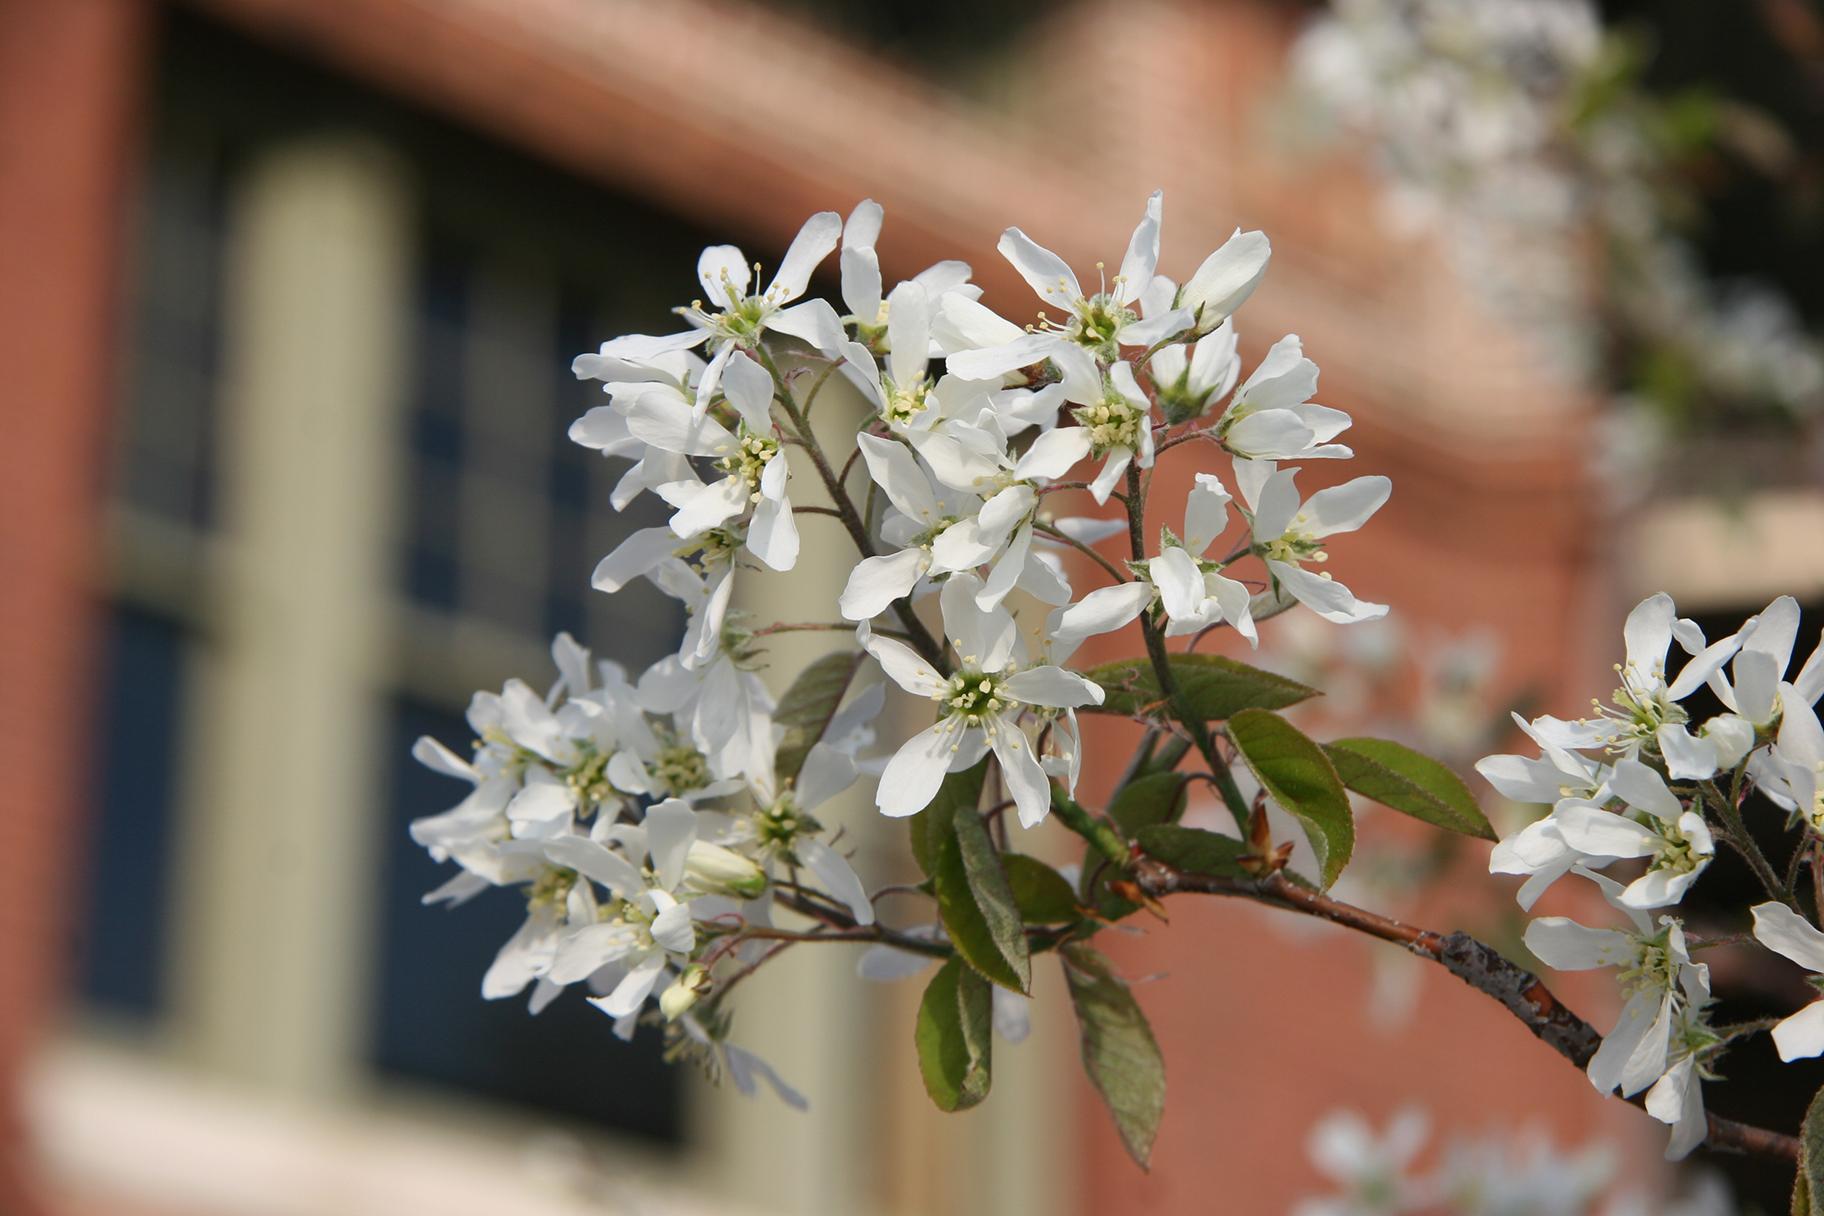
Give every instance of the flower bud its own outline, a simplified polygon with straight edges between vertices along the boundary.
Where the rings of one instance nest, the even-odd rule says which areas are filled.
[[[765,875],[757,863],[724,847],[698,841],[692,844],[686,858],[686,883],[705,894],[717,894],[744,899],[753,899],[764,893],[767,883]]]
[[[703,967],[692,965],[661,993],[659,1000],[660,1010],[667,1021],[673,1021],[691,1009],[710,986],[710,977]]]

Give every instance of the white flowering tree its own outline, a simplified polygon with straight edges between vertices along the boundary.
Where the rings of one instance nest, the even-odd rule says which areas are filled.
[[[1769,1028],[1711,1023],[1708,972],[1676,909],[1721,846],[1746,855],[1767,892],[1752,914],[1754,940],[1823,973],[1824,805],[1823,657],[1788,672],[1799,622],[1793,600],[1779,599],[1736,635],[1712,642],[1657,595],[1630,616],[1615,705],[1589,719],[1522,722],[1540,754],[1489,757],[1478,768],[1501,793],[1547,812],[1493,851],[1491,871],[1526,876],[1521,905],[1560,878],[1592,884],[1615,910],[1601,926],[1541,917],[1526,934],[1534,954],[1557,969],[1612,968],[1625,1006],[1606,1037],[1556,999],[1541,979],[1471,936],[1406,925],[1327,894],[1356,848],[1352,793],[1453,833],[1495,839],[1469,788],[1443,764],[1383,738],[1311,739],[1279,714],[1318,691],[1196,646],[1218,629],[1254,644],[1275,615],[1303,610],[1340,627],[1385,615],[1324,571],[1328,545],[1366,524],[1390,494],[1388,478],[1369,474],[1305,495],[1295,462],[1346,459],[1347,414],[1313,402],[1319,369],[1289,336],[1242,379],[1233,318],[1268,269],[1267,237],[1238,231],[1181,285],[1157,274],[1162,200],[1153,195],[1112,279],[1085,280],[1016,227],[999,244],[1046,309],[1024,326],[982,306],[966,265],[945,262],[888,289],[875,254],[880,208],[811,217],[765,290],[739,249],[706,248],[682,332],[617,337],[574,362],[608,397],[573,425],[571,439],[626,463],[614,502],[653,493],[674,510],[667,524],[632,533],[593,573],[605,594],[643,577],[681,602],[689,620],[677,651],[634,676],[560,635],[548,692],[514,681],[471,702],[472,752],[421,739],[419,759],[471,788],[450,811],[415,822],[412,835],[455,875],[426,900],[455,903],[502,887],[527,913],[481,981],[485,998],[528,996],[534,1013],[575,985],[623,1038],[645,1021],[745,1093],[764,1083],[793,1106],[805,1100],[729,1035],[743,981],[792,947],[865,942],[859,972],[872,979],[929,972],[916,1025],[917,1063],[934,1104],[949,1112],[979,1104],[991,1090],[995,1036],[1021,1038],[1035,971],[1055,960],[1077,1011],[1084,1064],[1135,1160],[1146,1163],[1165,1102],[1166,1067],[1137,999],[1096,944],[1107,927],[1177,895],[1242,898],[1395,943],[1482,991],[1593,1081],[1672,1126],[1671,1156],[1703,1143],[1798,1162],[1800,1138],[1705,1114],[1701,1090],[1736,1040]],[[842,593],[789,621],[754,621],[730,609],[736,579],[796,566],[800,523],[839,529],[855,563]],[[876,912],[881,889],[851,866],[829,801],[856,782],[870,784],[880,814],[906,820],[921,883],[895,887],[893,925]],[[1077,800],[1084,734],[1114,716],[1145,728],[1105,806]],[[853,636],[853,645],[807,666],[776,701],[755,672],[770,636],[805,629]],[[1755,789],[1788,811],[1795,848],[1776,866],[1743,824],[1742,802]],[[1154,501],[1154,459],[1193,444],[1205,464],[1182,503]],[[1771,1028],[1787,1059],[1824,1050],[1823,1003]],[[871,407],[836,446],[822,396],[840,377]],[[1178,822],[1192,782],[1213,787],[1233,824],[1221,833]],[[1084,669],[1072,660],[1091,636],[1128,635],[1133,657]],[[1054,869],[1027,840],[1041,830],[1078,837],[1082,864]],[[841,306],[804,297],[815,269],[840,247]],[[1694,723],[1680,702],[1708,685],[1729,711]],[[889,692],[909,694],[916,710],[883,715]],[[1057,515],[1052,505],[1088,499],[1093,515]],[[1808,1146],[1802,1189],[1820,1159]]]

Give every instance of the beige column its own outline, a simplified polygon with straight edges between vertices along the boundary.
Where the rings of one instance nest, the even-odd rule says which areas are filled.
[[[385,745],[380,686],[398,472],[398,403],[404,382],[412,230],[409,187],[398,164],[365,140],[333,137],[282,147],[249,170],[232,205],[225,320],[226,382],[222,467],[227,470],[218,625],[204,679],[191,787],[199,795],[184,840],[179,983],[185,1050],[205,1066],[293,1094],[332,1092],[346,1085],[362,1025],[381,753]]]

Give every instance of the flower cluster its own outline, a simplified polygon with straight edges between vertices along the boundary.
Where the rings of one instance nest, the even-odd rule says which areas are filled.
[[[726,1042],[728,989],[791,939],[857,931],[916,962],[951,952],[943,927],[885,930],[819,809],[867,772],[883,815],[908,817],[928,808],[947,778],[991,759],[1008,811],[1029,829],[1074,792],[1082,758],[1077,711],[1102,706],[1107,690],[1068,664],[1084,640],[1139,623],[1152,642],[1228,626],[1253,645],[1260,620],[1300,604],[1339,624],[1383,616],[1323,569],[1331,539],[1359,528],[1389,497],[1388,479],[1369,475],[1305,495],[1290,462],[1346,459],[1347,414],[1314,402],[1318,372],[1295,335],[1279,339],[1244,380],[1233,315],[1260,283],[1271,253],[1263,233],[1237,231],[1180,283],[1158,272],[1163,197],[1152,195],[1114,276],[1087,280],[1016,227],[1006,230],[999,249],[1044,305],[1029,324],[1006,319],[983,304],[968,265],[945,261],[888,288],[876,250],[883,214],[873,202],[809,219],[763,291],[760,270],[732,245],[705,248],[681,333],[616,337],[573,364],[607,396],[570,428],[571,440],[625,463],[612,497],[617,510],[650,493],[671,509],[666,523],[633,532],[594,569],[593,587],[610,594],[641,578],[680,602],[688,622],[677,651],[634,678],[561,636],[553,649],[561,676],[543,697],[517,681],[472,702],[473,756],[421,740],[421,761],[474,787],[456,808],[413,825],[414,839],[461,872],[427,899],[456,903],[490,887],[512,887],[526,900],[527,918],[484,977],[484,996],[509,997],[531,987],[534,1010],[579,982],[624,1035],[654,1006],[676,1041],[716,1059],[738,1080],[771,1073]],[[756,623],[738,610],[737,581],[798,567],[801,520],[846,531],[855,565],[820,621]],[[1145,530],[1151,471],[1162,450],[1192,441],[1233,458],[1230,476],[1199,471],[1172,529]],[[858,649],[813,667],[777,702],[760,676],[766,637],[802,628],[852,634]],[[867,664],[929,706],[928,716],[876,754],[874,724],[888,686],[863,674]],[[840,304],[804,298],[817,267],[839,250]],[[1064,491],[1113,515],[1058,515]],[[849,414],[822,403],[833,384],[848,389]],[[1095,545],[1126,537],[1131,551],[1112,562]],[[777,910],[813,923],[803,932],[773,926]],[[1072,582],[1086,568],[1104,584],[1083,593]]]
[[[1764,142],[1768,121],[1696,90],[1661,98],[1644,88],[1640,50],[1606,29],[1591,0],[1335,0],[1298,41],[1291,58],[1299,108],[1319,126],[1336,129],[1371,150],[1387,181],[1392,218],[1407,230],[1439,233],[1464,278],[1574,370],[1597,369],[1620,348],[1661,371],[1656,381],[1643,375],[1637,389],[1674,413],[1727,405],[1730,417],[1762,413],[1791,420],[1815,419],[1824,402],[1824,351],[1801,324],[1790,302],[1766,284],[1711,285],[1680,224],[1693,208],[1683,169],[1712,143],[1733,144],[1751,160]],[[1638,415],[1639,400],[1625,391],[1616,402]],[[1636,372],[1615,367],[1614,378],[1626,382]]]
[[[1543,962],[1560,969],[1615,968],[1624,1001],[1619,1020],[1587,1067],[1597,1089],[1645,1096],[1648,1113],[1674,1127],[1667,1156],[1681,1158],[1706,1136],[1701,1086],[1732,1039],[1748,1031],[1711,1026],[1709,968],[1695,960],[1677,907],[1715,858],[1719,839],[1743,855],[1773,900],[1753,908],[1755,936],[1765,945],[1815,971],[1824,971],[1824,937],[1799,910],[1792,876],[1824,832],[1824,737],[1813,705],[1824,691],[1824,642],[1791,672],[1800,620],[1796,600],[1780,596],[1733,635],[1710,642],[1694,621],[1678,617],[1671,597],[1659,593],[1632,610],[1624,628],[1626,655],[1612,699],[1588,718],[1515,720],[1538,747],[1539,756],[1496,755],[1479,762],[1478,771],[1502,794],[1520,803],[1550,804],[1549,813],[1499,843],[1491,855],[1490,872],[1526,876],[1517,898],[1528,910],[1546,888],[1568,874],[1588,879],[1627,921],[1621,928],[1590,928],[1563,917],[1539,917],[1527,928],[1525,943]],[[1787,823],[1802,832],[1786,876],[1777,873],[1743,819],[1742,805],[1756,791],[1789,814]],[[1824,1053],[1824,1018],[1815,1004],[1775,1028],[1774,1039],[1784,1060]],[[1685,702],[1707,686],[1725,709],[1704,722],[1695,721]],[[1604,871],[1631,866],[1625,884]],[[1667,665],[1677,651],[1685,656],[1675,673]]]
[[[1307,1147],[1312,1162],[1335,1190],[1333,1194],[1300,1201],[1292,1216],[1444,1216],[1641,1216],[1650,1211],[1665,1216],[1732,1216],[1736,1209],[1719,1177],[1701,1175],[1680,1199],[1653,1198],[1633,1189],[1614,1195],[1621,1157],[1610,1145],[1594,1144],[1572,1151],[1562,1150],[1536,1130],[1454,1136],[1444,1144],[1440,1161],[1430,1169],[1417,1168],[1431,1122],[1422,1111],[1409,1108],[1395,1113],[1381,1132],[1352,1110],[1333,1111],[1312,1128]]]

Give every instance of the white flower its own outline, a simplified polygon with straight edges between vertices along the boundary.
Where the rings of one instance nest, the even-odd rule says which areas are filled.
[[[873,924],[875,917],[871,898],[846,858],[817,835],[823,828],[811,813],[852,785],[858,774],[854,758],[835,743],[820,741],[811,747],[795,780],[784,786],[777,780],[770,758],[748,778],[756,809],[735,817],[725,841],[749,851],[757,850],[768,863],[809,869],[823,889],[847,906],[858,925]]]
[[[970,768],[989,750],[993,750],[1023,825],[1030,827],[1045,819],[1050,803],[1048,779],[1018,718],[1027,708],[1062,709],[1102,703],[1102,689],[1079,675],[1048,664],[1016,670],[1017,631],[1012,616],[999,606],[985,610],[976,604],[981,582],[970,574],[955,574],[947,581],[940,596],[945,628],[959,659],[959,670],[947,679],[907,646],[882,636],[865,636],[864,645],[899,687],[939,703],[939,721],[906,742],[885,766],[877,793],[877,805],[884,814],[897,817],[915,814],[930,803],[947,772]]]
[[[1648,858],[1649,868],[1620,893],[1618,902],[1632,909],[1649,909],[1675,905],[1715,856],[1714,840],[1699,810],[1687,810],[1655,771],[1635,760],[1623,759],[1616,764],[1608,790],[1636,815],[1626,816],[1603,808],[1602,802],[1570,797],[1558,802],[1550,816],[1514,836],[1511,849],[1491,857],[1490,872],[1562,875],[1571,865],[1604,866],[1617,859]]]
[[[1323,563],[1328,556],[1321,542],[1329,536],[1358,530],[1387,500],[1392,484],[1384,475],[1358,477],[1342,485],[1321,490],[1302,503],[1295,484],[1296,469],[1277,470],[1270,461],[1236,461],[1236,482],[1249,509],[1254,551],[1262,557],[1276,585],[1328,621],[1352,623],[1384,617],[1388,606],[1360,601],[1346,587],[1326,574],[1304,570],[1304,563]]]
[[[1293,1209],[1294,1216],[1390,1216],[1414,1210],[1416,1186],[1407,1176],[1428,1135],[1428,1120],[1421,1111],[1407,1107],[1395,1115],[1384,1132],[1379,1133],[1359,1114],[1346,1110],[1329,1113],[1312,1128],[1306,1150],[1316,1169],[1342,1189],[1342,1195],[1318,1200],[1305,1200]]]
[[[852,571],[838,603],[845,620],[869,620],[912,591],[933,566],[933,543],[950,527],[975,516],[982,508],[982,499],[971,493],[951,489],[931,477],[907,445],[864,433],[857,436],[857,442],[872,479],[884,491],[891,509],[881,528],[883,538],[904,547],[893,553],[864,558]]]
[[[1513,721],[1541,748],[1541,756],[1533,758],[1510,754],[1488,756],[1476,762],[1475,769],[1503,796],[1521,803],[1554,803],[1562,797],[1581,797],[1600,801],[1609,771],[1607,766],[1560,745],[1517,714],[1512,714]]]
[[[843,226],[840,259],[842,299],[858,329],[865,334],[885,328],[890,330],[894,305],[888,302],[908,283],[916,286],[924,299],[933,301],[952,291],[971,301],[980,294],[980,289],[968,282],[972,271],[966,262],[954,260],[940,261],[894,289],[893,297],[883,296],[883,283],[876,247],[884,216],[883,209],[870,198],[858,203]]]
[[[1707,1137],[1708,1127],[1701,1086],[1704,1079],[1716,1079],[1705,1070],[1704,1056],[1721,1041],[1702,1019],[1701,1011],[1686,1006],[1675,1016],[1672,1036],[1671,1063],[1661,1078],[1648,1090],[1644,1103],[1646,1111],[1657,1120],[1673,1126],[1665,1155],[1666,1160],[1682,1160]]]
[[[1187,498],[1182,543],[1163,545],[1160,555],[1146,562],[1147,576],[1159,592],[1161,606],[1167,618],[1166,636],[1193,634],[1220,622],[1229,622],[1253,645],[1258,645],[1258,634],[1250,612],[1251,592],[1247,586],[1222,574],[1220,563],[1204,561],[1205,552],[1227,529],[1227,508],[1232,499],[1217,476],[1199,473]]]
[[[918,453],[936,480],[952,488],[978,495],[984,500],[975,515],[945,526],[931,541],[931,569],[938,573],[971,571],[983,566],[992,567],[981,587],[981,608],[997,606],[1027,575],[1031,565],[1034,520],[1039,501],[1039,489],[1067,473],[1091,449],[1088,427],[1062,427],[1039,435],[1017,459],[1008,452],[1006,435],[992,415],[984,415],[978,424],[946,426],[942,432],[911,436]]]
[[[1321,458],[1347,458],[1354,454],[1349,447],[1329,442],[1352,424],[1347,413],[1310,402],[1319,378],[1317,365],[1303,355],[1300,337],[1291,334],[1275,344],[1237,393],[1213,429],[1226,449],[1242,459],[1283,460]]]
[[[696,400],[695,380],[705,367],[694,351],[674,351],[657,356],[647,364],[593,355],[579,355],[572,363],[577,377],[602,379],[611,404],[592,408],[569,427],[570,441],[610,456],[633,461],[612,490],[609,503],[620,512],[641,493],[689,475],[688,456],[651,448],[628,428],[626,410],[637,397],[654,392],[669,394],[686,407]]]
[[[1673,1033],[1681,1010],[1700,1010],[1709,998],[1708,968],[1691,961],[1680,921],[1663,915],[1656,926],[1645,913],[1620,902],[1621,885],[1594,873],[1585,874],[1601,888],[1606,899],[1630,918],[1632,930],[1589,928],[1563,917],[1536,918],[1525,931],[1524,942],[1543,962],[1559,970],[1585,970],[1604,967],[1617,967],[1625,1002],[1614,1028],[1605,1038],[1587,1067],[1594,1088],[1606,1093],[1619,1088],[1624,1096],[1633,1096],[1656,1082],[1667,1071]]]
[[[793,240],[767,289],[751,295],[752,273],[744,253],[732,244],[705,247],[698,261],[698,277],[709,303],[695,300],[688,309],[676,309],[693,328],[682,333],[664,336],[628,335],[602,344],[601,357],[646,361],[666,353],[708,343],[713,354],[699,381],[695,408],[699,416],[707,410],[720,384],[723,370],[734,350],[755,348],[764,332],[775,332],[798,338],[834,358],[842,337],[841,324],[831,305],[820,299],[786,307],[803,295],[818,264],[835,248],[843,227],[841,217],[833,211],[813,214]]]
[[[1706,646],[1703,632],[1693,621],[1678,618],[1671,596],[1660,593],[1644,600],[1630,612],[1624,627],[1626,662],[1617,669],[1623,682],[1613,695],[1614,707],[1601,709],[1599,717],[1567,725],[1580,735],[1564,740],[1571,747],[1603,747],[1629,757],[1651,742],[1669,757],[1688,757],[1685,737],[1662,727],[1682,727],[1689,717],[1678,703],[1702,686],[1730,657],[1739,645],[1739,634]],[[1667,680],[1666,655],[1674,639],[1691,657],[1674,680]]]
[[[1824,934],[1785,904],[1769,902],[1753,906],[1754,935],[1763,945],[1812,972],[1815,976],[1824,975]],[[1817,1000],[1780,1022],[1771,1032],[1779,1057],[1785,1062],[1824,1054],[1824,1000]]]
[[[744,545],[773,570],[791,570],[799,551],[799,541],[786,488],[789,472],[782,447],[775,433],[770,413],[774,389],[772,377],[746,354],[738,354],[729,361],[724,377],[725,396],[740,418],[737,430],[732,433],[708,416],[699,417],[668,396],[656,393],[640,396],[628,412],[628,430],[651,447],[715,460],[715,468],[725,476],[706,484],[694,476],[658,486],[658,494],[677,510],[669,524],[679,539],[700,535],[752,510]]]
[[[1143,320],[1133,306],[1152,282],[1158,259],[1162,193],[1156,192],[1149,198],[1143,219],[1134,232],[1114,282],[1101,286],[1092,294],[1086,292],[1069,266],[1053,252],[1034,242],[1016,226],[1005,231],[997,248],[1047,305],[1057,308],[1065,319],[1047,322],[1047,327],[981,349],[953,351],[948,360],[949,371],[969,379],[992,380],[1049,358],[1063,345],[1072,344],[1092,352],[1105,362],[1115,362],[1122,346],[1149,346],[1189,327],[1192,317],[1188,310],[1173,310]]]
[[[1135,377],[1131,365],[1124,361],[1112,364],[1105,378],[1091,355],[1077,347],[1065,347],[1054,354],[1054,362],[1064,371],[1065,398],[1076,405],[1071,414],[1088,437],[1091,456],[1105,459],[1102,469],[1089,485],[1090,493],[1099,506],[1105,503],[1131,462],[1148,469],[1154,462],[1154,443],[1150,403]]]
[[[1231,321],[1226,322],[1190,346],[1179,344],[1169,345],[1155,352],[1148,366],[1166,421],[1174,424],[1198,417],[1233,388],[1239,375],[1238,336]]]
[[[640,825],[611,825],[600,840],[570,834],[545,843],[550,861],[608,889],[614,899],[596,916],[563,932],[548,972],[552,982],[562,985],[589,978],[611,964],[623,970],[618,982],[606,996],[591,998],[591,1003],[615,1018],[638,1011],[669,967],[685,968],[696,946],[696,931],[688,898],[678,898],[693,877],[699,890],[719,891],[730,867],[728,852],[697,842],[697,813],[682,800],[670,799],[651,806]],[[646,869],[637,868],[628,856],[644,860]],[[759,870],[749,862],[748,867],[757,879]]]
[[[1271,253],[1270,242],[1264,233],[1237,229],[1223,245],[1209,255],[1178,294],[1178,307],[1189,311],[1194,319],[1195,333],[1201,335],[1210,333],[1227,320],[1253,292],[1264,276]]]
[[[1824,833],[1824,730],[1814,709],[1796,692],[1788,691],[1784,698],[1786,705],[1773,748],[1754,756],[1749,770],[1761,792],[1778,805],[1799,815],[1815,832]]]

